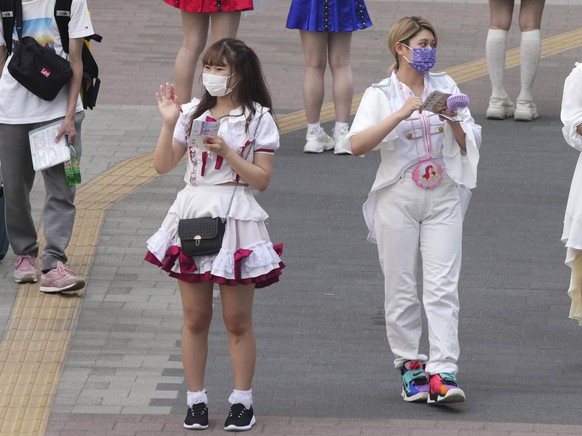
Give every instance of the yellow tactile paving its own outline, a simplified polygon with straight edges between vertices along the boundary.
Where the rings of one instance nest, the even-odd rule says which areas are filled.
[[[41,294],[36,285],[21,285],[0,347],[0,435],[39,435],[44,433],[71,337],[80,307],[82,295],[63,296]],[[111,205],[151,182],[157,177],[152,165],[152,155],[148,154],[127,160],[110,169],[81,188],[77,195],[77,216],[71,242],[68,251],[72,267],[84,277],[88,277],[106,211]],[[542,58],[581,46],[582,28],[545,39],[542,43]],[[448,73],[459,83],[487,75],[486,59],[481,59],[449,68]],[[305,128],[305,112],[299,111],[277,118],[282,134]],[[506,67],[511,68],[519,65],[519,48],[507,51]],[[322,110],[321,122],[334,120],[333,103],[326,103]],[[352,113],[356,111],[362,95],[356,95],[353,100]]]

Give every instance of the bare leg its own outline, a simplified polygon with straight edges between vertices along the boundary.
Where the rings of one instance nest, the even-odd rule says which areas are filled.
[[[578,255],[572,263],[571,268],[572,268],[571,275],[570,287],[568,292],[571,298],[571,305],[569,314],[569,318],[577,320],[582,327],[582,256]]]
[[[241,16],[241,12],[220,12],[211,14],[211,42],[213,43],[224,38],[235,38],[237,34]]]
[[[353,93],[353,83],[352,70],[350,60],[350,53],[352,36],[352,32],[338,32],[336,33],[328,33],[328,58],[333,80],[333,96],[336,118],[336,122],[346,123],[348,122],[351,109]]]
[[[189,391],[194,392],[201,391],[204,387],[204,377],[208,351],[208,336],[212,315],[212,283],[193,284],[178,280],[182,302],[184,321],[182,332],[181,344],[184,373],[187,385]]]
[[[327,32],[322,32],[300,31],[301,42],[304,55],[305,67],[305,73],[303,85],[303,96],[306,115],[307,123],[311,124],[319,122],[321,109],[323,103],[324,93],[324,77],[327,59]]]
[[[177,97],[181,103],[186,103],[190,101],[192,97],[192,87],[197,63],[200,55],[204,49],[206,43],[209,25],[209,14],[197,13],[191,13],[182,11],[181,15],[182,19],[183,35],[182,45],[178,52],[175,63],[175,71],[176,93]]]
[[[256,342],[255,335],[252,323],[252,315],[254,292],[254,285],[248,285],[246,286],[221,286],[221,297],[223,309],[223,315],[225,327],[229,338],[229,348],[234,380],[234,389],[243,391],[247,391],[251,389],[255,369],[256,357]]]
[[[514,0],[489,0],[490,18],[490,29],[500,29],[508,31],[510,29],[514,7]]]
[[[522,0],[519,15],[519,22],[520,30],[523,32],[534,30],[539,30],[541,26],[541,22],[543,11],[545,4],[545,0]]]

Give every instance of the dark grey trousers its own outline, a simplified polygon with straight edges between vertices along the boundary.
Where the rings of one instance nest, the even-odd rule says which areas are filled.
[[[8,238],[15,255],[25,255],[38,256],[39,248],[37,232],[31,211],[30,195],[35,178],[35,172],[33,168],[28,135],[28,131],[55,121],[51,120],[46,122],[18,125],[0,124],[0,159],[4,184],[6,223]],[[58,260],[66,264],[67,258],[65,251],[71,239],[76,211],[74,203],[76,187],[66,185],[63,163],[42,171],[45,189],[45,201],[42,214],[42,224],[44,229],[45,243],[42,259],[42,271],[55,268]],[[83,111],[75,114],[75,124],[77,135],[73,146],[79,158],[81,157],[81,125],[85,115]]]

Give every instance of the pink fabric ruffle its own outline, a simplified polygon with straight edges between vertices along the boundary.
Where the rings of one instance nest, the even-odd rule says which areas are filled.
[[[281,271],[285,266],[284,262],[279,262],[278,268],[274,269],[267,273],[256,277],[241,278],[241,266],[242,260],[251,255],[253,251],[249,249],[244,249],[240,248],[234,253],[235,273],[235,279],[228,279],[224,277],[216,276],[209,271],[203,274],[195,274],[198,268],[194,261],[193,257],[184,254],[180,247],[173,245],[167,251],[163,262],[160,262],[149,250],[144,259],[148,262],[157,266],[168,273],[170,277],[190,283],[199,283],[211,281],[217,284],[231,286],[255,284],[256,289],[263,288],[279,281],[279,277],[282,273]],[[280,257],[283,252],[283,243],[273,245],[273,249]],[[179,262],[181,274],[171,271],[177,260]]]

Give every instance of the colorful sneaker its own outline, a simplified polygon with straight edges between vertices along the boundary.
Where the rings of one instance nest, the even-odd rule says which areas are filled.
[[[334,150],[334,154],[339,155],[350,155],[351,153],[347,147],[346,140],[349,129],[346,127],[341,127],[337,129],[334,128],[333,131]]]
[[[183,427],[187,429],[202,430],[207,429],[209,421],[208,418],[208,409],[206,403],[197,403],[188,408],[186,417],[184,421]]]
[[[304,147],[304,153],[322,153],[322,152],[334,149],[335,145],[334,140],[330,136],[326,134],[322,127],[318,133],[312,133],[308,132],[306,136],[306,143]]]
[[[406,361],[402,367],[400,367],[403,386],[401,394],[404,401],[411,402],[426,402],[429,395],[429,383],[425,372],[423,363],[419,361]]]
[[[32,256],[28,255],[18,255],[15,262],[15,269],[13,274],[13,278],[16,283],[24,284],[25,283],[37,283],[36,262],[36,258]]]
[[[70,292],[83,288],[85,286],[85,282],[81,279],[80,279],[76,273],[64,266],[65,265],[59,260],[55,268],[41,275],[41,280],[40,291],[47,293]]]
[[[243,404],[238,403],[232,405],[230,409],[229,414],[225,422],[224,430],[229,431],[243,431],[250,430],[256,422],[252,406],[247,410]]]
[[[527,101],[523,100],[517,100],[516,105],[514,116],[514,120],[521,121],[531,121],[539,118],[539,114],[536,105],[531,100]]]
[[[491,97],[489,101],[489,105],[486,112],[486,118],[491,119],[496,119],[501,120],[514,115],[515,109],[515,104],[506,96],[505,98]]]
[[[459,386],[455,376],[449,373],[439,373],[430,376],[430,387],[429,396],[427,402],[431,404],[438,403],[450,403],[465,402],[465,395],[463,390]]]

